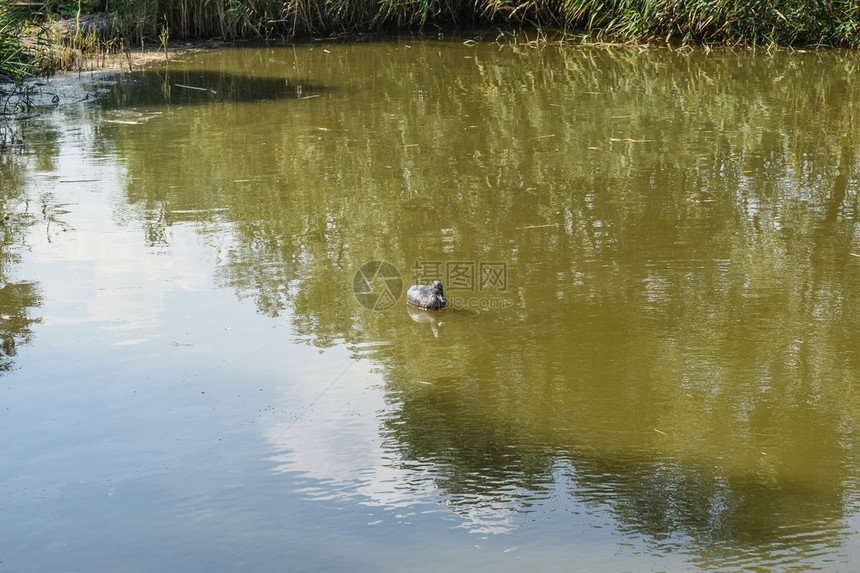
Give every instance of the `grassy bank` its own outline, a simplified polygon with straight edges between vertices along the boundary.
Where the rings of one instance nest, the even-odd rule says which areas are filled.
[[[220,37],[228,39],[244,37],[305,36],[374,31],[392,26],[407,27],[460,24],[534,26],[601,35],[608,38],[638,41],[665,38],[686,42],[770,45],[827,45],[860,46],[860,3],[854,0],[586,0],[179,0],[87,0],[82,6],[85,11],[110,11],[121,15],[123,32],[132,36],[156,38],[166,27],[173,37]],[[75,1],[65,4],[75,10],[78,5]]]
[[[74,0],[46,0],[38,11],[44,42],[71,44],[73,48],[115,49],[149,40],[166,45],[169,40],[183,38],[220,38],[224,39],[301,37],[383,31],[388,28],[427,28],[455,25],[521,26],[586,35],[600,40],[643,41],[666,40],[730,45],[833,46],[860,48],[860,2],[853,0],[500,0]],[[22,22],[37,20],[37,13],[14,12],[9,3],[0,3],[0,73],[4,79],[17,78],[35,69],[22,44]],[[66,18],[64,33],[50,27],[51,22]],[[94,14],[101,14],[96,25],[92,25]]]
[[[0,83],[14,84],[35,72],[33,59],[27,52],[24,41],[25,27],[20,14],[15,13],[9,4],[3,3],[0,6]]]
[[[26,20],[7,3],[0,3],[0,152],[4,149],[9,139],[9,130],[4,120],[28,110],[30,106],[29,89],[25,81],[39,72],[41,64],[34,52],[35,43]]]

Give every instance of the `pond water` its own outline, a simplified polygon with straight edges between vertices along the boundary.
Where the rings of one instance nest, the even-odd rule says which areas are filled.
[[[860,558],[860,447],[857,442],[860,381],[860,239],[859,228],[860,73],[856,54],[543,45],[488,35],[248,47],[173,56],[138,73],[80,78],[94,98],[62,104],[10,129],[24,142],[0,153],[5,222],[0,229],[0,313],[2,317],[0,501],[0,570],[21,572],[280,571],[582,571],[846,570]],[[406,287],[442,279],[450,308],[429,313],[405,307]]]

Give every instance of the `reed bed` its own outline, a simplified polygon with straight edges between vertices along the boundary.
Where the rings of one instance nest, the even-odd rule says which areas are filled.
[[[48,33],[35,34],[54,48],[37,47],[35,60],[49,60],[54,67],[66,67],[79,55],[118,50],[147,41],[161,43],[165,50],[169,39],[216,38],[227,40],[254,38],[316,37],[382,31],[395,28],[427,28],[452,26],[511,26],[560,32],[564,37],[584,37],[601,41],[651,42],[656,40],[689,43],[766,46],[836,46],[860,48],[860,0],[424,0],[47,0],[42,6],[42,31],[51,30],[51,21],[67,18],[77,30],[62,37]],[[10,3],[0,1],[0,79],[11,80],[35,71],[32,42],[27,46],[24,30],[34,18],[15,11]],[[83,29],[83,21],[100,15],[98,28]],[[56,48],[64,44],[65,52]]]
[[[156,39],[164,27],[168,27],[173,38],[209,38],[294,37],[377,31],[392,27],[417,27],[459,25],[513,25],[580,33],[610,39],[641,41],[666,39],[683,42],[795,46],[823,45],[860,46],[860,2],[854,0],[459,0],[52,0],[56,9],[112,12],[120,15],[118,30],[129,42],[145,38]]]
[[[24,40],[25,26],[20,17],[9,4],[0,3],[0,83],[14,84],[34,71],[33,58],[28,55]]]

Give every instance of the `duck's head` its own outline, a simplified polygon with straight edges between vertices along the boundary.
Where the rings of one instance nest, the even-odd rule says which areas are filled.
[[[431,290],[433,294],[443,295],[443,286],[441,282],[437,280],[434,280],[431,286]]]

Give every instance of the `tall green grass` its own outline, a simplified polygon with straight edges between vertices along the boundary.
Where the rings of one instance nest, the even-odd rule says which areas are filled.
[[[462,0],[105,0],[105,8],[123,14],[128,33],[152,37],[163,23],[168,25],[174,37],[213,37],[234,38],[275,35],[282,36],[318,35],[345,32],[374,31],[393,26],[413,26],[464,24],[521,25],[580,31],[609,38],[631,40],[669,39],[686,42],[696,41],[733,44],[824,45],[860,46],[860,3],[853,0]]]
[[[16,83],[33,72],[33,63],[26,51],[23,36],[23,24],[19,15],[15,13],[10,5],[5,3],[0,3],[0,83]]]
[[[767,45],[835,45],[860,47],[860,2],[856,0],[48,0],[47,9],[58,16],[73,17],[79,13],[112,12],[118,16],[115,34],[129,44],[145,39],[156,41],[167,27],[172,38],[218,38],[290,37],[378,31],[394,27],[420,27],[464,24],[471,25],[525,26],[587,34],[601,39],[644,41],[663,39],[684,42]]]
[[[10,140],[15,140],[14,131],[9,125],[9,119],[29,110],[31,106],[31,88],[26,84],[26,80],[36,74],[40,69],[40,62],[34,53],[40,44],[38,38],[32,34],[32,30],[9,3],[0,3],[0,151],[3,151]]]

